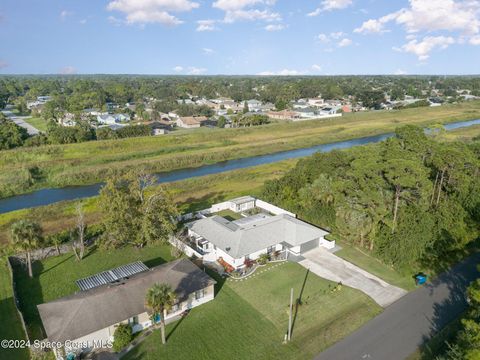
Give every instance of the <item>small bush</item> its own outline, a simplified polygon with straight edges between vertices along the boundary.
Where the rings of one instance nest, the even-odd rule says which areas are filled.
[[[270,259],[268,254],[263,254],[261,255],[260,255],[257,261],[260,265],[262,265],[266,264],[269,260]]]
[[[132,339],[132,328],[127,324],[120,324],[116,329],[114,333],[114,337],[113,348],[115,352],[119,352],[120,351],[130,343]]]

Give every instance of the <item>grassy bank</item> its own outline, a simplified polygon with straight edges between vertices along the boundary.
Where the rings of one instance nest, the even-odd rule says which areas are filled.
[[[212,204],[230,198],[249,194],[254,195],[258,194],[266,180],[280,177],[295,165],[298,160],[288,160],[280,162],[243,169],[171,183],[165,185],[172,193],[182,212],[189,212],[206,208]],[[31,218],[40,222],[46,234],[51,234],[72,228],[75,220],[75,201],[67,201],[30,209],[26,209],[0,214],[0,245],[8,242],[10,226],[15,221],[24,218]],[[98,206],[98,197],[94,197],[83,200],[87,223],[92,224],[99,221],[101,215]]]
[[[443,133],[439,137],[440,139],[448,141],[460,141],[469,142],[475,139],[480,139],[480,125],[475,125],[467,128],[461,128]]]
[[[143,166],[150,172],[157,172],[189,167],[193,167],[225,160],[257,155],[298,148],[324,143],[389,132],[403,124],[416,124],[422,126],[476,118],[480,117],[480,102],[470,102],[460,104],[437,107],[347,114],[341,118],[307,121],[292,123],[276,123],[258,127],[234,129],[210,129],[204,128],[192,131],[179,131],[165,136],[89,142],[78,144],[46,146],[35,148],[23,148],[0,152],[0,197],[22,193],[45,187],[58,187],[87,184],[102,181],[111,169],[124,169]]]

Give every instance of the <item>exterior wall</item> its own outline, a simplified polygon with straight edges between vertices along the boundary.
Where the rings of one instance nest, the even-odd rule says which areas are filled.
[[[327,118],[340,117],[343,115],[340,113],[335,113],[335,114],[315,115],[314,117],[308,118],[298,118],[292,120],[294,121],[304,121],[320,119]]]
[[[321,237],[320,240],[320,246],[324,247],[328,249],[332,249],[334,248],[336,244],[334,240],[330,241],[323,238],[325,237]]]
[[[91,348],[81,345],[97,343],[102,340],[105,343],[109,341],[113,341],[113,337],[116,327],[120,324],[128,324],[128,319],[123,321],[74,340],[73,342],[76,349],[80,349],[91,350]],[[177,311],[166,314],[165,320],[167,323],[185,311],[210,301],[214,299],[214,284],[204,288],[204,297],[197,300],[195,297],[195,293],[190,294],[186,300],[180,303]],[[135,333],[151,326],[152,322],[148,313],[146,312],[137,315],[139,323],[132,328],[133,333]],[[72,346],[71,348],[66,348],[67,351],[74,350]]]
[[[271,204],[259,199],[256,199],[255,204],[255,206],[268,211],[274,214],[274,215],[285,214],[289,215],[296,218],[296,214],[290,212],[286,210]]]

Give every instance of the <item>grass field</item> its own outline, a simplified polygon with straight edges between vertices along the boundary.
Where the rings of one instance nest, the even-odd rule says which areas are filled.
[[[229,129],[210,129],[204,128],[192,131],[181,131],[163,136],[90,142],[77,144],[44,146],[36,148],[21,148],[0,152],[0,196],[5,196],[22,193],[45,187],[62,187],[68,185],[78,185],[98,182],[104,179],[110,170],[142,167],[151,172],[156,172],[189,167],[193,167],[225,160],[269,153],[393,131],[398,126],[404,124],[416,124],[422,126],[476,118],[480,117],[480,102],[469,102],[453,105],[446,105],[440,107],[371,112],[348,114],[341,118],[306,121],[293,123],[276,123],[258,127]]]
[[[15,308],[11,283],[9,273],[5,259],[0,259],[0,318],[3,324],[0,328],[0,340],[6,339],[9,340],[25,340],[25,335]],[[25,349],[4,349],[0,348],[0,360],[9,360],[13,359],[18,360],[25,360],[29,359],[29,352]]]
[[[78,262],[72,253],[59,256],[51,257],[43,261],[37,261],[33,263],[34,278],[30,278],[24,268],[14,267],[14,277],[21,308],[31,340],[43,338],[41,322],[36,305],[68,295],[78,291],[76,280],[128,263],[140,260],[150,267],[155,266],[173,259],[170,252],[170,245],[138,249],[129,247],[115,250],[103,251],[94,248],[90,250],[82,261]]]
[[[305,281],[306,269],[295,263],[287,263],[240,282],[227,281],[221,288],[214,301],[195,309],[180,323],[171,324],[166,331],[169,336],[167,346],[161,346],[159,331],[155,332],[136,348],[126,355],[125,359],[189,359],[194,358],[199,360],[216,359],[308,359],[357,328],[381,311],[373,301],[358,291],[344,287],[340,291],[332,293],[329,289],[333,284],[310,273]],[[301,303],[295,317],[291,343],[287,345],[282,344],[288,321],[289,292],[292,286],[295,290],[295,298],[299,297],[302,290]]]
[[[39,117],[31,117],[23,120],[28,123],[42,132],[46,132],[47,128],[47,122],[43,119]]]
[[[460,141],[469,142],[473,140],[474,138],[479,139],[480,139],[480,125],[475,125],[467,128],[461,128],[447,132],[441,135],[440,139],[448,141],[453,141],[457,140]]]
[[[280,162],[243,169],[166,184],[165,187],[170,190],[182,213],[186,213],[206,208],[215,203],[235,197],[245,195],[258,195],[263,186],[264,181],[282,176],[296,164],[297,160],[288,160]],[[46,234],[56,233],[73,227],[75,219],[75,201],[68,201],[30,209],[26,209],[0,214],[0,246],[8,242],[10,227],[13,222],[23,218],[31,218],[40,222]],[[97,197],[93,197],[83,200],[87,223],[91,224],[100,221],[101,217]]]

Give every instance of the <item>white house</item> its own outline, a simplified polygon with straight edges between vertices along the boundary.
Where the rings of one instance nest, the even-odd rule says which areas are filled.
[[[215,281],[188,259],[181,259],[148,269],[143,263],[139,262],[131,264],[83,279],[77,281],[81,291],[71,295],[37,306],[49,342],[68,343],[64,350],[68,352],[77,348],[87,350],[91,349],[93,344],[101,342],[105,345],[113,340],[113,336],[116,328],[119,324],[130,324],[134,333],[142,330],[151,326],[153,321],[159,321],[159,317],[155,319],[148,313],[145,304],[145,297],[148,289],[156,283],[168,283],[176,294],[176,303],[169,312],[164,314],[166,322],[179,316],[184,311],[213,300]],[[63,352],[63,349],[56,349],[57,354]]]
[[[204,213],[213,213],[223,210],[229,210],[239,213],[254,209],[255,214],[251,215],[246,214],[240,219],[231,221],[221,216],[215,215],[191,222],[186,225],[191,242],[195,243],[195,251],[203,255],[203,260],[225,262],[235,270],[245,267],[246,261],[258,259],[262,254],[268,254],[276,252],[286,252],[290,258],[297,258],[307,251],[320,246],[330,249],[335,246],[335,242],[324,239],[328,232],[300,220],[296,218],[294,214],[258,199],[247,196],[214,205]]]
[[[127,115],[123,114],[106,114],[102,115],[97,115],[97,122],[100,124],[111,125],[129,121],[130,119],[131,118]]]

